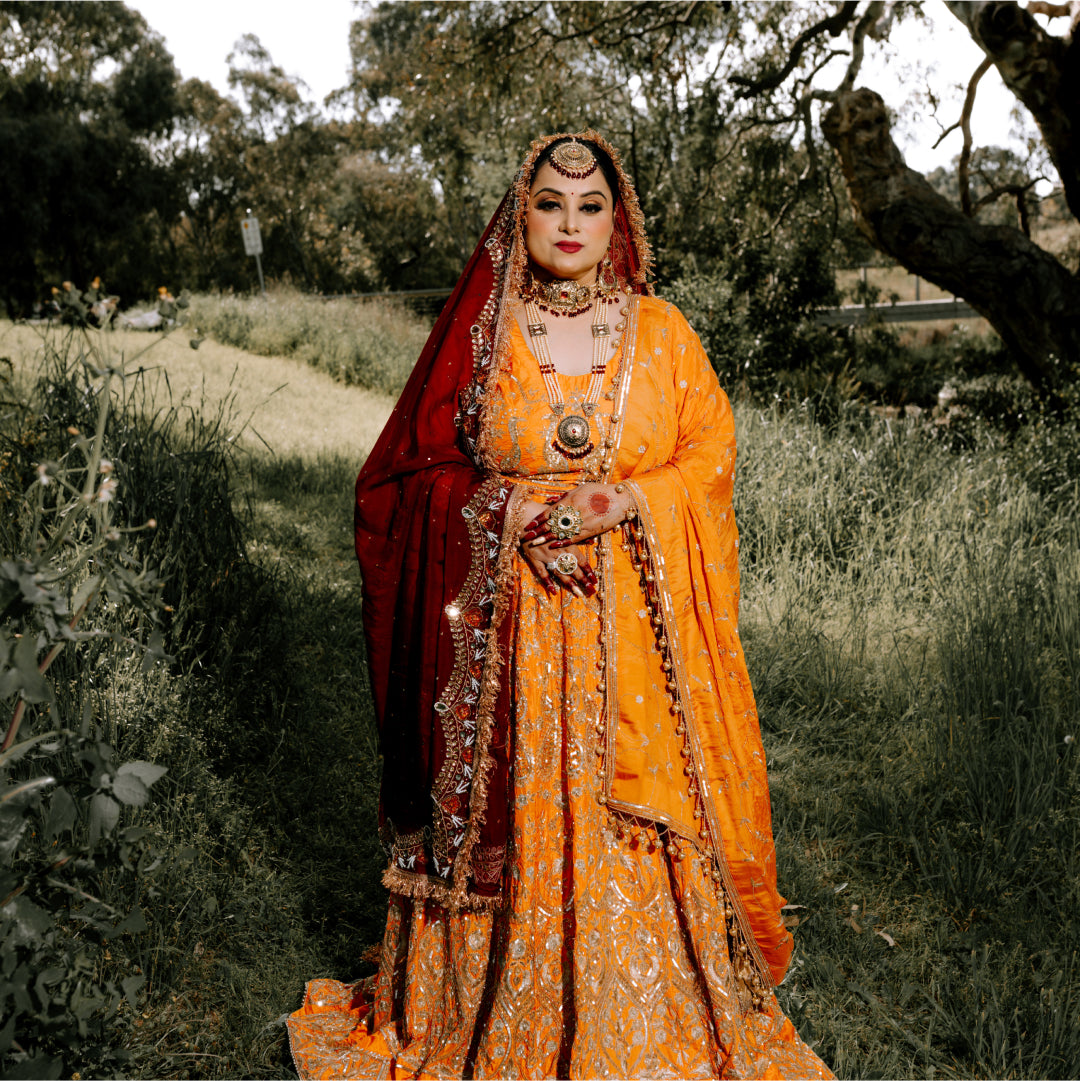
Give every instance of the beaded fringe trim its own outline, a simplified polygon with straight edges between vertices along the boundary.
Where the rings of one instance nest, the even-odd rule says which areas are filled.
[[[650,548],[642,520],[650,517],[646,504],[636,486],[631,485],[635,498],[635,514],[622,524],[622,544],[639,576],[639,581],[666,681],[676,733],[682,740],[680,751],[689,794],[694,800],[694,818],[698,826],[698,838],[686,838],[670,826],[648,820],[615,805],[608,806],[609,828],[616,838],[652,851],[660,845],[674,862],[688,857],[701,861],[704,876],[713,883],[718,901],[724,912],[729,954],[744,1009],[763,1010],[772,984],[771,975],[754,939],[747,916],[730,877],[720,840],[710,828],[707,797],[695,762],[691,728],[693,723],[682,699],[677,641],[664,611],[661,570]],[[601,793],[600,803],[608,804],[607,797]]]

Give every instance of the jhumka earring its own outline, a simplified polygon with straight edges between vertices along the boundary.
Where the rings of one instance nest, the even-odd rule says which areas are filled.
[[[605,300],[610,301],[618,295],[619,287],[618,279],[615,273],[609,247],[598,269],[596,285],[598,294]]]

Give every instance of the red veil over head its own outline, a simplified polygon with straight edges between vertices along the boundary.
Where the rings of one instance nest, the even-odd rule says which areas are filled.
[[[512,547],[500,544],[513,485],[482,470],[475,453],[486,384],[506,353],[511,303],[519,296],[528,266],[522,227],[535,161],[552,142],[569,137],[560,133],[535,141],[464,270],[356,484],[355,545],[362,572],[365,636],[383,760],[380,826],[393,851],[384,882],[400,894],[435,897],[452,908],[491,904],[498,898],[507,828],[507,688],[499,673],[503,656],[502,593]],[[647,294],[651,256],[636,195],[614,148],[593,130],[569,136],[595,144],[610,157],[620,180],[610,252],[617,277],[634,291]]]

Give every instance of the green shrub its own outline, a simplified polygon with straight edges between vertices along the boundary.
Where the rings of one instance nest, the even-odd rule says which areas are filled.
[[[0,995],[5,1024],[0,1034],[0,1062],[9,1077],[58,1077],[67,1062],[91,1070],[114,1070],[123,1057],[112,1034],[118,1010],[135,1007],[146,976],[134,960],[102,970],[108,944],[146,929],[138,898],[162,863],[154,837],[133,821],[167,768],[123,756],[102,732],[94,677],[69,664],[71,653],[93,651],[100,672],[150,672],[164,659],[159,579],[138,552],[138,533],[152,525],[126,522],[117,509],[120,490],[108,432],[113,383],[123,374],[111,358],[89,348],[78,355],[88,376],[72,374],[74,332],[67,336],[68,351],[49,353],[50,369],[29,398],[12,393],[3,416],[4,561],[0,565],[0,700],[8,718],[0,750],[3,789],[0,793],[0,932],[3,979]]]
[[[72,331],[43,341],[41,379],[25,394],[10,393],[0,429],[0,528],[6,559],[0,563],[0,694],[9,717],[0,808],[4,1015],[0,1052],[8,1076],[55,1077],[77,1065],[83,1076],[191,1074],[204,1057],[185,1021],[174,1025],[180,990],[196,976],[209,986],[207,965],[223,951],[249,965],[251,986],[260,986],[259,966],[283,961],[258,955],[268,935],[287,946],[293,983],[318,964],[306,945],[297,885],[281,872],[260,791],[247,789],[254,771],[281,768],[280,701],[287,699],[289,608],[283,580],[246,557],[247,530],[233,510],[235,470],[227,404],[187,411],[146,402],[122,360],[109,355],[109,336]],[[245,1060],[240,1072],[268,1075],[268,1065]],[[153,1028],[150,1047],[139,1038]]]

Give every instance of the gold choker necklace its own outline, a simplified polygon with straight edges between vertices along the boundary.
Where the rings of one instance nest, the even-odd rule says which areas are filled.
[[[555,279],[548,281],[539,281],[530,274],[522,294],[524,301],[533,303],[542,311],[555,315],[575,316],[583,313],[591,307],[597,295],[597,285],[582,285],[575,281]]]

